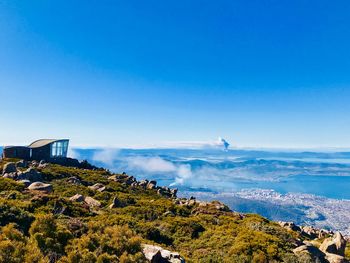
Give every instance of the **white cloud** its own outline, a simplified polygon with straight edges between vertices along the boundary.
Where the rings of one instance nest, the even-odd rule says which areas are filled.
[[[77,150],[73,149],[75,148],[68,147],[68,151],[67,156],[71,158],[74,158],[80,160],[81,156],[80,158],[80,155]]]
[[[111,148],[105,148],[107,149],[98,150],[94,152],[92,159],[97,162],[101,162],[110,166],[112,166],[114,161],[118,157],[119,149]]]
[[[174,172],[178,169],[177,168],[173,163],[165,160],[159,157],[131,157],[133,158],[128,158],[127,160],[129,167],[136,169],[140,169],[147,172]]]

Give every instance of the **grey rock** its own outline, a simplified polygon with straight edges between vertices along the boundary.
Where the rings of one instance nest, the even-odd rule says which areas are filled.
[[[67,179],[67,182],[73,184],[77,185],[81,185],[82,184],[80,179],[74,176],[70,177]]]
[[[145,255],[146,259],[150,261],[152,263],[185,263],[185,260],[176,252],[172,252],[168,250],[162,248],[158,246],[143,244],[142,247],[143,254]]]
[[[13,180],[17,179],[17,173],[15,172],[10,172],[12,173],[7,173],[3,174],[3,175],[4,178],[15,179]]]
[[[91,186],[89,186],[89,188],[95,191],[103,192],[106,188],[103,184],[99,183],[97,183]]]
[[[35,182],[31,184],[28,187],[29,190],[38,191],[46,192],[49,193],[53,191],[52,185],[50,184],[48,184],[40,182]]]
[[[349,261],[347,260],[342,256],[334,254],[326,253],[326,260],[330,263],[349,263]]]
[[[101,205],[102,204],[98,201],[91,197],[88,196],[84,198],[84,202],[90,207],[100,207]]]
[[[300,227],[298,226],[293,222],[287,222],[279,221],[278,224],[282,227],[288,230],[290,230],[300,232],[302,231]]]
[[[70,201],[77,202],[84,202],[85,199],[83,195],[79,194],[77,194],[69,198]]]
[[[21,161],[16,162],[16,167],[19,168],[27,168],[28,166],[28,165],[27,161],[23,160],[19,160]]]
[[[18,182],[22,183],[26,186],[24,187],[28,187],[31,183],[31,181],[27,180],[19,180]]]
[[[141,187],[146,188],[146,187],[149,182],[148,180],[142,180],[137,184]]]
[[[305,254],[309,255],[311,258],[317,262],[326,262],[325,259],[325,254],[316,247],[311,245],[303,245],[299,247],[298,247],[293,250],[293,253],[300,256],[300,255]]]
[[[3,169],[2,174],[11,173],[15,173],[17,172],[16,165],[14,162],[8,162],[10,163],[6,163],[3,167]]]
[[[119,197],[114,197],[112,203],[109,207],[111,209],[120,207],[124,207],[123,206],[122,202],[117,198]]]
[[[18,174],[18,180],[28,180],[33,182],[38,181],[43,181],[42,174],[35,169],[36,168],[31,167],[26,170],[26,171],[19,173]]]
[[[148,189],[155,189],[156,187],[157,182],[155,181],[152,181],[148,182],[148,183],[146,187]]]
[[[324,241],[320,247],[321,248],[319,249],[325,253],[329,253],[338,255],[343,256],[345,255],[346,240],[344,238],[341,234],[340,232],[336,232],[336,233],[333,238],[328,238],[325,240]]]

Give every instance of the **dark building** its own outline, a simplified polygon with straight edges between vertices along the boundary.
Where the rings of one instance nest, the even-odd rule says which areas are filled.
[[[28,160],[48,160],[56,158],[66,158],[67,156],[68,147],[69,139],[42,139],[33,142],[28,146],[4,146],[2,157],[5,158],[16,158]]]
[[[2,157],[5,158],[18,158],[27,160],[30,159],[30,150],[28,147],[22,146],[6,146],[3,148],[3,152]]]

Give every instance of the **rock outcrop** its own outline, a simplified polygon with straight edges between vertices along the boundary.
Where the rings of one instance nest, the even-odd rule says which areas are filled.
[[[84,198],[84,202],[90,207],[92,208],[96,207],[100,207],[101,205],[101,203],[93,198],[88,196]]]
[[[143,244],[145,245],[142,245],[143,254],[145,255],[146,259],[150,261],[152,263],[185,263],[185,260],[176,252],[172,252],[168,250],[166,250],[158,246]]]
[[[172,189],[168,187],[162,186],[157,186],[157,182],[153,180],[149,181],[150,180],[143,180],[137,181],[135,177],[131,176],[126,175],[128,174],[122,173],[124,174],[115,174],[109,177],[108,178],[108,179],[134,187],[140,187],[144,189],[157,190],[157,193],[162,196],[170,198],[176,198],[177,193],[178,189]]]
[[[122,202],[117,198],[119,197],[114,197],[111,205],[109,205],[110,210],[111,209],[115,208],[122,207],[124,206]]]
[[[106,188],[103,184],[99,183],[97,183],[91,186],[89,186],[90,189],[96,191],[103,192]]]
[[[336,232],[336,234],[332,237],[325,240],[324,241],[320,247],[321,248],[319,249],[325,253],[329,253],[338,255],[343,256],[345,255],[346,240],[344,238],[341,234],[340,232]]]
[[[328,236],[329,232],[325,230],[322,231],[315,228],[307,228],[303,227],[301,231],[307,230],[306,234],[312,237],[315,237],[315,240],[310,242],[304,241],[304,244],[294,249],[293,251],[296,255],[300,256],[304,254],[308,256],[312,260],[316,262],[333,263],[348,263],[344,256],[345,254],[346,241],[341,234],[338,232],[331,237],[325,239],[319,248],[317,246],[318,242],[315,241],[319,239],[318,238],[320,233],[326,232]],[[288,224],[287,227],[290,228],[292,224]],[[281,223],[285,226],[284,222]]]
[[[27,171],[21,172],[16,173],[18,174],[17,180],[28,180],[32,182],[41,181],[43,180],[42,175],[42,174],[35,169],[36,168],[31,167],[26,170]]]
[[[48,184],[40,182],[35,182],[31,184],[28,187],[29,190],[35,191],[39,191],[49,193],[53,191],[52,185],[50,184]]]
[[[85,199],[83,195],[79,194],[77,194],[69,198],[70,201],[79,202],[84,202]]]
[[[16,165],[14,162],[8,162],[10,163],[6,163],[3,167],[2,173],[3,175],[7,173],[15,173],[17,172]]]
[[[27,168],[28,166],[28,165],[27,161],[23,160],[19,160],[21,161],[16,162],[16,167],[19,168]]]

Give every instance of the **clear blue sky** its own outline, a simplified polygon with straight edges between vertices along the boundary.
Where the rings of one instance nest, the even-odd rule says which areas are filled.
[[[131,1],[58,1],[36,0],[30,1],[0,0],[0,144],[26,143],[38,138],[68,137],[74,145],[130,146],[160,144],[171,141],[209,141],[221,136],[238,146],[275,147],[350,147],[350,1],[277,1],[202,1]]]

